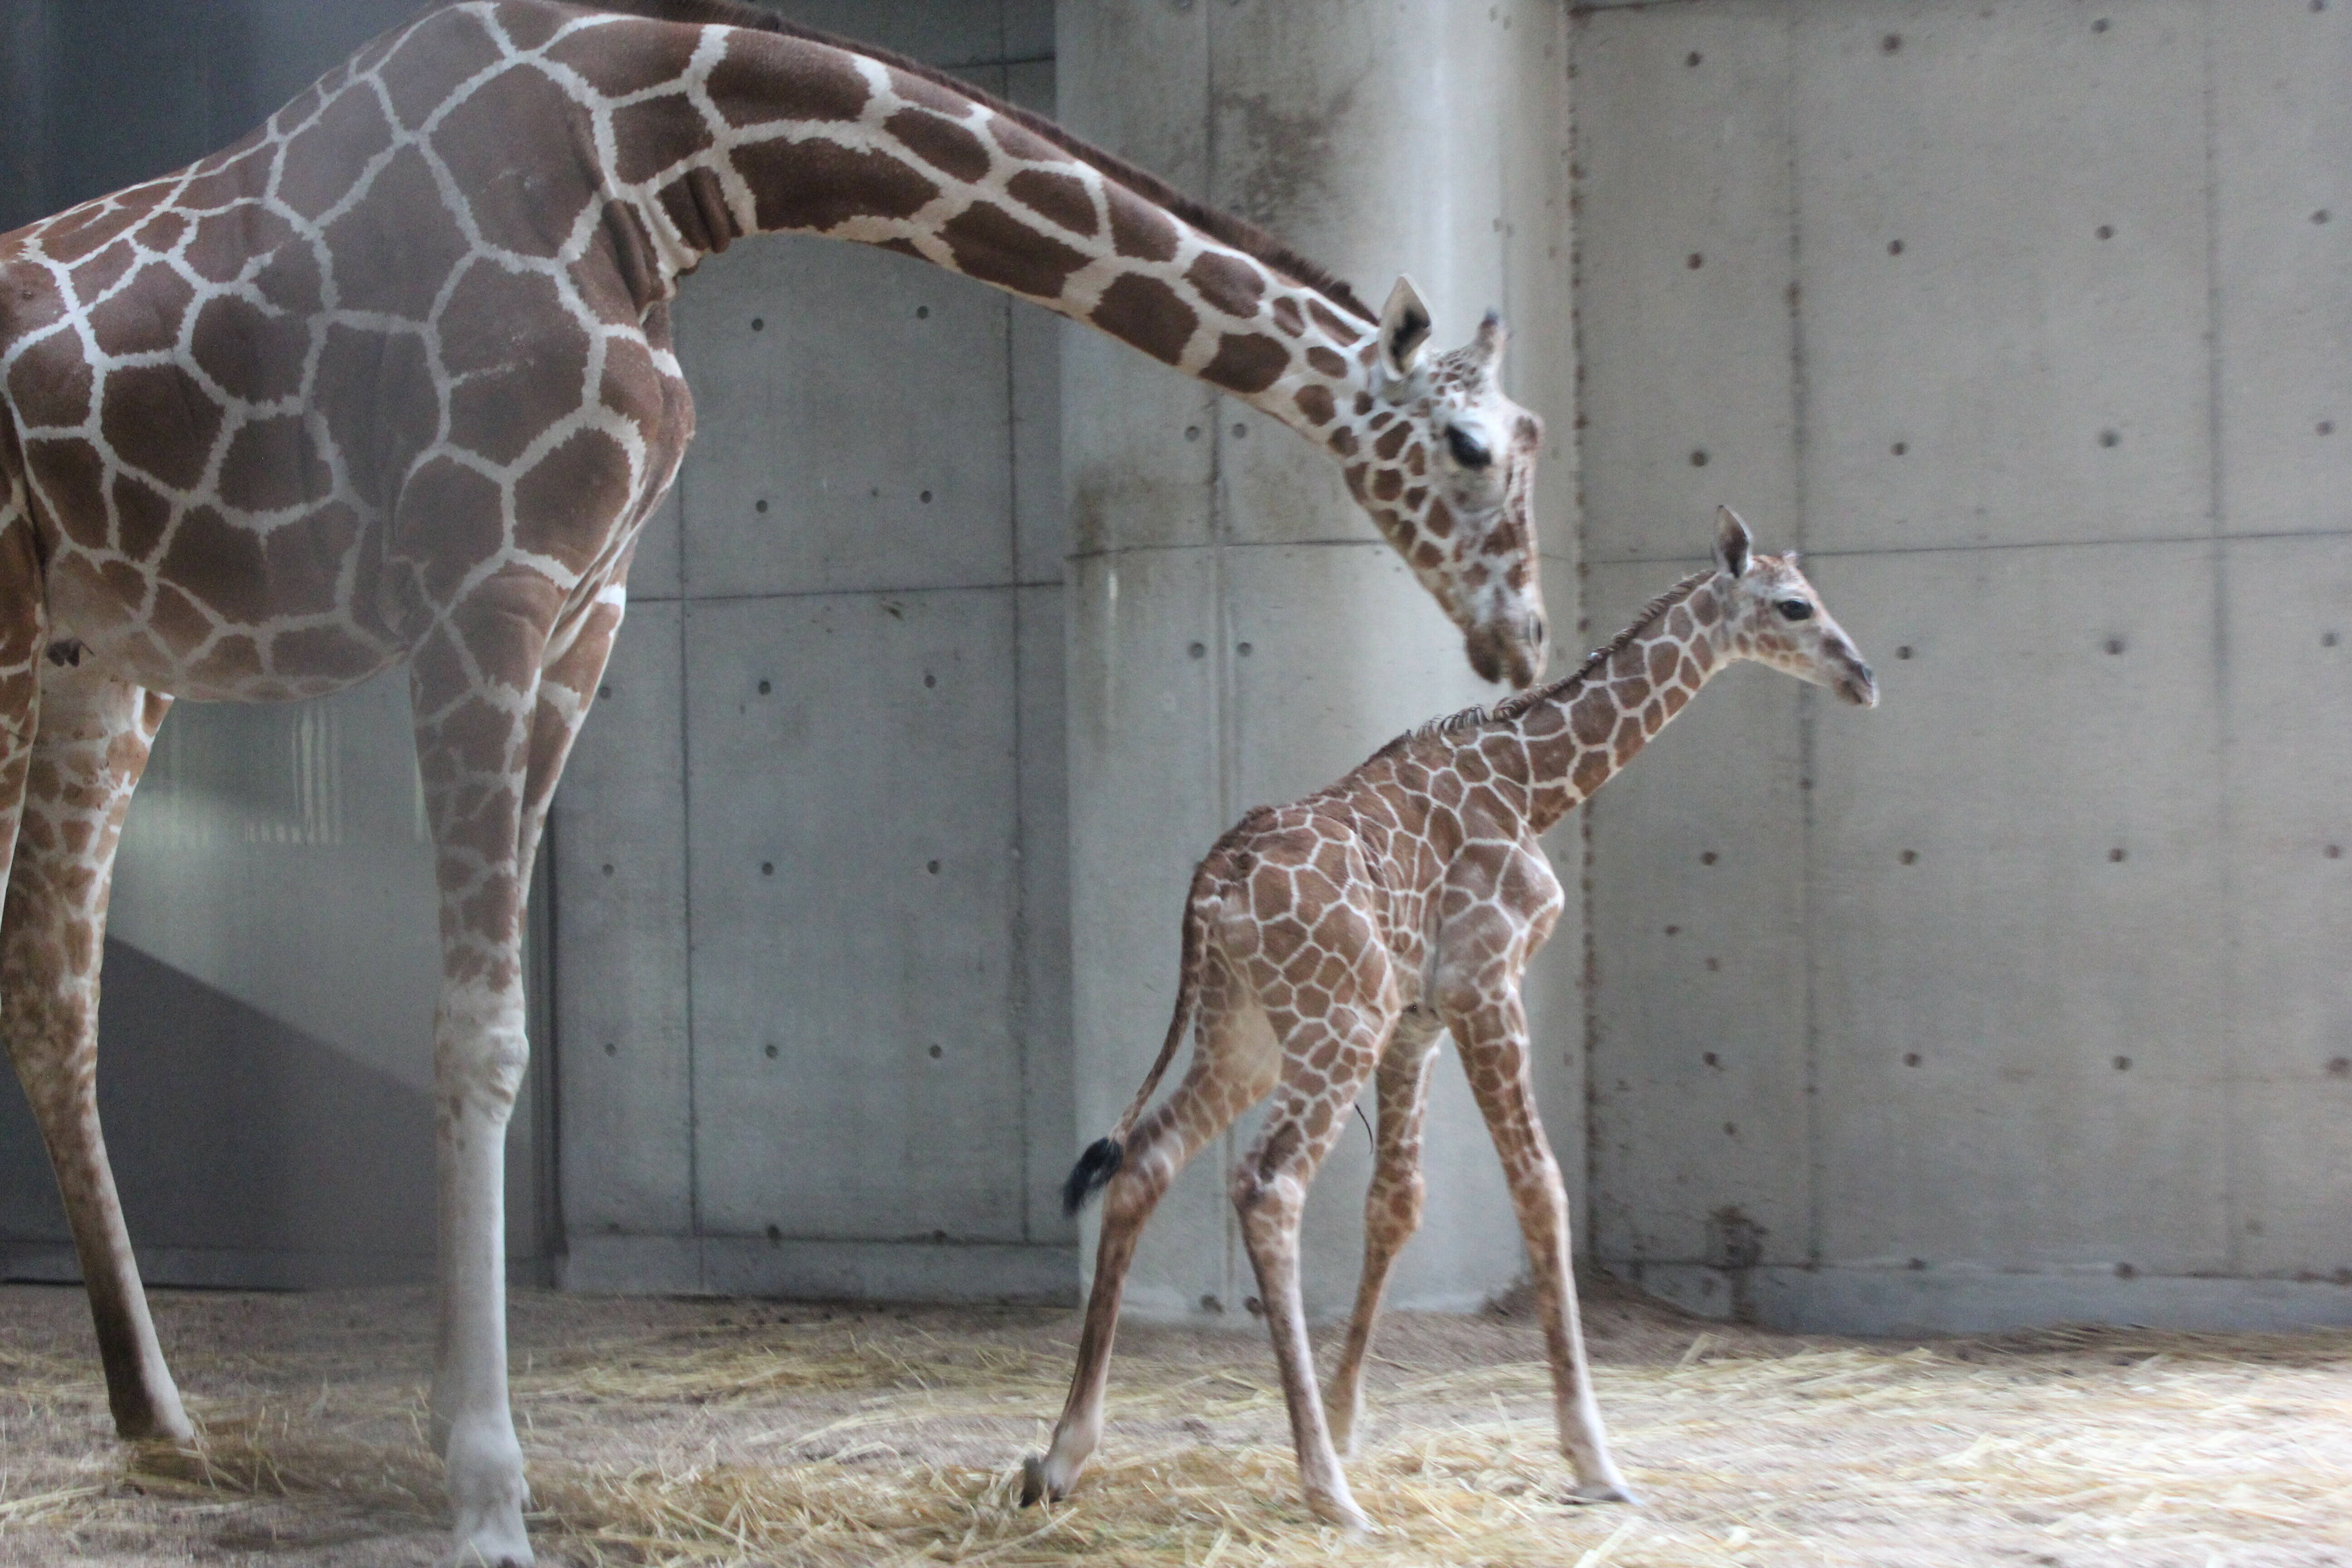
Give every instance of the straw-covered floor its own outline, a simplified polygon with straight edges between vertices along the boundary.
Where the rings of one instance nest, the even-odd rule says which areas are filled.
[[[746,1302],[609,1301],[524,1293],[515,1302],[516,1384],[542,1561],[571,1563],[1035,1564],[1543,1564],[1549,1567],[1791,1563],[2242,1565],[2352,1563],[2352,1331],[2232,1338],[2097,1329],[1916,1345],[1803,1339],[1705,1325],[1617,1294],[1591,1303],[1600,1394],[1641,1509],[1566,1507],[1536,1328],[1524,1319],[1397,1316],[1379,1349],[1364,1457],[1349,1468],[1359,1500],[1384,1528],[1370,1541],[1346,1541],[1304,1514],[1263,1333],[1123,1332],[1104,1448],[1073,1499],[1046,1511],[1013,1507],[1019,1454],[1040,1442],[1059,1404],[1076,1322],[1071,1312],[833,1310]],[[420,1291],[278,1296],[159,1293],[158,1320],[205,1436],[194,1450],[128,1450],[108,1439],[103,1394],[78,1291],[0,1289],[0,1563],[379,1564],[429,1563],[440,1542],[441,1496],[421,1432],[430,1308]]]

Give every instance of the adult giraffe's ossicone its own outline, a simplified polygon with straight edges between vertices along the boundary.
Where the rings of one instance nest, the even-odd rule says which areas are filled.
[[[104,1153],[94,1098],[97,983],[110,864],[128,801],[171,698],[272,700],[328,693],[406,658],[438,883],[444,977],[435,1031],[443,1313],[433,1405],[465,1562],[528,1563],[523,1471],[506,1394],[500,1152],[527,1056],[519,952],[525,885],[548,802],[621,618],[635,533],[672,478],[693,426],[690,396],[671,353],[667,300],[702,257],[751,232],[814,232],[913,254],[1087,322],[1277,416],[1329,454],[1374,521],[1454,621],[1479,671],[1525,685],[1541,667],[1544,639],[1528,498],[1540,426],[1498,389],[1499,321],[1455,353],[1428,354],[1429,310],[1401,281],[1382,315],[1271,239],[1032,117],[909,62],[808,36],[725,0],[643,0],[593,9],[538,0],[466,0],[382,37],[226,153],[0,239],[0,853],[14,852],[0,931],[0,1026],[49,1146],[89,1286],[118,1427],[130,1436],[190,1432],[150,1322]]]

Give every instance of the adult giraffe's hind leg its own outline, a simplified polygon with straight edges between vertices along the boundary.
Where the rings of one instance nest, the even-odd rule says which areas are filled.
[[[1400,1022],[1377,1069],[1378,1121],[1374,1166],[1365,1205],[1365,1257],[1354,1309],[1342,1353],[1324,1390],[1325,1411],[1335,1449],[1345,1459],[1357,1453],[1361,1409],[1361,1372],[1378,1317],[1387,1279],[1397,1254],[1419,1227],[1426,1189],[1422,1169],[1422,1142],[1431,1065],[1441,1029],[1411,1015]]]
[[[72,1234],[92,1312],[116,1427],[124,1437],[187,1438],[193,1430],[162,1353],[142,1286],[100,1125],[96,1089],[100,971],[112,864],[125,812],[170,700],[103,677],[73,662],[43,662],[38,667],[38,727],[26,768],[17,748],[4,768],[6,795],[23,804],[0,929],[0,1028],[48,1149]],[[0,687],[18,683],[0,673]]]

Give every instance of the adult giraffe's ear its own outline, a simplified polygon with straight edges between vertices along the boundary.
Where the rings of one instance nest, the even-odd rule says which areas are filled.
[[[1472,358],[1481,369],[1491,374],[1497,365],[1507,337],[1507,329],[1498,310],[1491,309],[1486,312],[1472,345]]]
[[[1380,362],[1391,389],[1400,386],[1418,364],[1432,327],[1431,314],[1410,279],[1400,275],[1384,307],[1380,326]]]
[[[1751,535],[1743,520],[1727,506],[1718,506],[1715,559],[1719,571],[1736,580],[1743,575],[1748,564],[1751,552]]]

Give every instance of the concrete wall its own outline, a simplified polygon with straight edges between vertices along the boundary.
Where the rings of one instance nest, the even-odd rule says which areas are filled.
[[[1808,570],[1883,675],[1884,707],[1861,714],[1755,669],[1730,674],[1591,809],[1593,1243],[1604,1264],[1695,1307],[1811,1327],[1972,1329],[2066,1318],[2217,1325],[2352,1320],[2352,1088],[2342,955],[2352,916],[2345,751],[2347,544],[2345,258],[2352,14],[2304,1],[1831,5],[1706,0],[1580,12],[1574,24],[1589,612],[1595,637],[1698,557],[1713,502],[1740,506],[1769,546],[1803,545]]]
[[[1070,700],[1075,1053],[1079,1141],[1097,1137],[1129,1100],[1165,1032],[1176,978],[1178,921],[1194,862],[1248,805],[1294,798],[1333,779],[1405,726],[1496,694],[1467,672],[1456,634],[1351,502],[1331,468],[1277,425],[1112,342],[1072,330],[1065,339],[1065,450],[1072,509]],[[1465,342],[1486,307],[1502,306],[1515,325],[1506,377],[1518,398],[1552,417],[1540,496],[1554,623],[1573,624],[1570,348],[1565,283],[1565,16],[1557,5],[1414,4],[1368,11],[1257,0],[1106,5],[1071,0],[1060,6],[1062,119],[1075,130],[1280,233],[1379,300],[1402,269],[1433,305],[1437,348]],[[1404,1306],[1474,1307],[1524,1272],[1516,1225],[1482,1124],[1450,1053],[1437,1071],[1429,1136],[1430,1197],[1424,1232],[1400,1259],[1391,1299]],[[1254,1131],[1255,1117],[1199,1154],[1165,1196],[1139,1247],[1126,1300],[1141,1315],[1249,1323],[1238,1308],[1255,1288],[1225,1195],[1226,1174]],[[1351,1129],[1325,1167],[1308,1205],[1303,1276],[1310,1313],[1344,1311],[1354,1289],[1370,1139]],[[1531,984],[1545,1105],[1565,1164],[1580,1167],[1579,1041],[1571,987],[1580,943],[1574,920],[1563,921]]]
[[[698,395],[699,429],[672,500],[637,553],[627,624],[557,804],[553,828],[565,1281],[576,1288],[1064,1300],[1076,1288],[1074,1237],[1053,1195],[1072,1147],[1062,720],[1063,612],[1057,319],[903,256],[823,240],[776,237],[707,262],[677,306],[679,353]],[[1016,0],[788,9],[950,68],[984,87],[1050,111],[1055,95],[1051,9]]]

